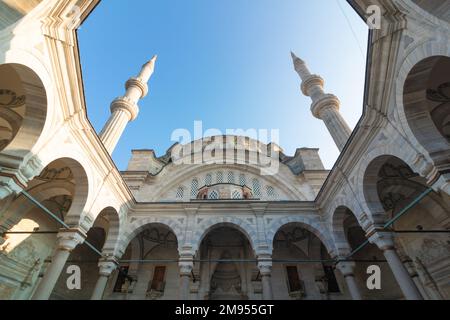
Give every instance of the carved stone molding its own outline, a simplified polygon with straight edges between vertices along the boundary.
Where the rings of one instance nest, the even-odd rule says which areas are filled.
[[[60,250],[63,250],[71,252],[74,249],[80,244],[82,244],[87,237],[85,233],[78,229],[72,229],[68,230],[64,229],[58,233],[57,238],[57,245]]]
[[[99,268],[99,273],[100,275],[109,277],[114,270],[116,270],[119,264],[116,258],[112,257],[102,259],[98,264]]]
[[[394,237],[392,233],[388,232],[386,232],[376,231],[369,239],[370,243],[377,245],[382,251],[390,250],[395,248]]]

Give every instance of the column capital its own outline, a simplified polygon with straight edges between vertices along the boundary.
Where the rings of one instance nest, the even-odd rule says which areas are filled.
[[[344,277],[353,276],[354,276],[354,270],[356,266],[356,263],[352,261],[341,261],[336,264],[336,268],[341,272]]]
[[[194,255],[189,252],[185,252],[180,254],[179,265],[180,272],[180,276],[189,276],[189,278],[192,274],[193,269],[194,265]]]
[[[266,258],[271,260],[272,258],[273,248],[268,243],[264,242],[261,241],[257,246],[257,249],[255,250],[257,258],[262,260]]]
[[[258,263],[258,267],[262,276],[271,276],[272,268],[273,264],[271,255],[261,255],[257,257]]]
[[[389,250],[395,249],[394,236],[392,232],[380,231],[375,231],[369,238],[369,242],[378,246],[380,250],[384,251]]]
[[[16,182],[13,177],[0,176],[0,200],[6,198],[11,195],[20,193],[22,189]]]
[[[105,276],[109,277],[114,270],[116,270],[119,265],[119,264],[118,260],[114,257],[105,257],[100,260],[98,264],[99,269],[99,273],[101,276]]]
[[[184,276],[189,277],[192,275],[193,267],[193,263],[184,262],[180,262],[179,265],[180,272],[180,276]]]
[[[72,228],[74,229],[61,229],[57,235],[57,248],[60,250],[64,251],[68,251],[70,252],[78,246],[78,245],[83,243],[87,237],[86,233],[85,233],[81,230],[77,228]]]

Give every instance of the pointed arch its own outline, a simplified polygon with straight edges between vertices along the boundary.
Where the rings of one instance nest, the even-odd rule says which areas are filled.
[[[35,145],[41,136],[48,118],[48,104],[47,91],[40,77],[30,68],[22,64],[15,63],[1,64],[0,67],[0,162],[2,166],[15,170],[19,169],[23,165],[23,161]],[[33,164],[39,166],[38,162]]]
[[[312,218],[301,216],[288,216],[290,217],[285,217],[274,220],[268,227],[268,230],[266,238],[270,243],[270,247],[273,248],[273,242],[277,233],[284,227],[291,224],[299,224],[304,228],[312,233],[320,239],[331,256],[334,257],[336,254],[336,248],[334,244],[332,236],[330,232],[327,228],[325,224],[320,221],[319,218]]]
[[[176,219],[164,217],[152,217],[148,218],[139,219],[131,223],[126,227],[124,232],[120,239],[118,249],[118,253],[119,257],[124,254],[126,249],[132,240],[149,225],[160,225],[170,230],[176,237],[179,244],[183,242],[184,237],[183,228],[181,224],[175,221]]]
[[[211,231],[217,228],[222,227],[230,227],[238,230],[244,234],[250,243],[252,249],[256,252],[258,248],[258,242],[256,228],[243,220],[236,217],[215,217],[202,221],[196,229],[197,230],[194,234],[191,241],[193,253],[198,251],[203,240],[209,233]]]

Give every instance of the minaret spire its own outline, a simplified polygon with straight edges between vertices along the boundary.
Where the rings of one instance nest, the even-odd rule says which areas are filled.
[[[100,134],[100,138],[108,151],[111,155],[116,146],[128,123],[136,119],[139,112],[138,102],[148,94],[148,83],[154,71],[157,56],[155,55],[152,59],[142,66],[139,76],[130,78],[125,85],[126,92],[124,96],[115,99],[111,104],[111,115]]]
[[[155,65],[157,59],[157,55],[155,55],[155,56],[143,66],[141,71],[138,77],[144,82],[147,83],[152,75],[154,71]]]
[[[340,107],[340,100],[334,95],[324,93],[324,81],[320,76],[312,74],[310,72],[304,61],[291,52],[295,70],[299,75],[302,80],[302,91],[305,96],[309,96],[312,100],[311,111],[316,118],[323,120],[340,151],[343,150],[351,134],[351,130],[339,111]]]

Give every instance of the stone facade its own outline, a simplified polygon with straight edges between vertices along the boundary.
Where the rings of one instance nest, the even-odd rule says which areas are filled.
[[[0,299],[358,299],[450,299],[450,253],[446,231],[450,226],[450,137],[449,133],[450,77],[449,1],[357,0],[348,2],[363,16],[371,4],[382,8],[381,29],[370,30],[364,114],[352,133],[339,113],[339,99],[324,92],[324,79],[310,73],[305,63],[293,55],[295,69],[302,78],[302,92],[312,98],[312,115],[323,120],[342,153],[331,172],[324,169],[316,149],[298,149],[294,156],[286,156],[279,147],[237,137],[214,137],[214,141],[224,142],[218,150],[222,161],[197,165],[176,163],[173,156],[181,146],[174,146],[159,158],[152,150],[134,150],[126,172],[117,171],[110,155],[129,121],[138,120],[138,102],[147,95],[156,58],[145,64],[138,75],[126,82],[126,93],[111,104],[112,116],[98,136],[88,121],[82,85],[76,30],[97,4],[98,0],[48,0],[23,2],[10,0],[0,2],[0,239]],[[67,290],[66,265],[81,265],[82,290]],[[381,290],[367,290],[367,267],[377,265],[382,269]],[[202,158],[211,141],[195,141],[179,160]],[[262,165],[247,163],[251,157],[278,164],[276,173],[267,175]],[[398,214],[405,214],[399,220],[390,220]],[[366,240],[367,245],[350,256]]]

